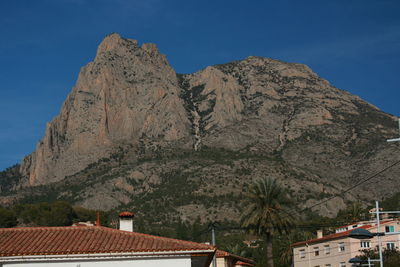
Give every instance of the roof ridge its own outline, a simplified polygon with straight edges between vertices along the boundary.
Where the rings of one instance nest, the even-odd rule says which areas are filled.
[[[337,238],[341,238],[346,236],[352,231],[356,229],[361,229],[359,228],[367,229],[371,228],[371,225],[362,225],[364,226],[357,227],[352,229],[337,233],[333,233],[328,235],[326,235],[321,238],[315,238],[304,241],[300,241],[292,244],[291,246],[295,246],[303,244],[312,243],[324,242],[325,241]]]
[[[323,236],[322,238],[315,238],[304,241],[300,241],[292,244],[291,246],[296,246],[309,243],[317,243],[326,241],[332,239],[341,238],[345,236],[353,230],[362,228],[363,229],[370,229],[378,226],[377,225],[376,223],[369,223],[371,224],[366,224],[344,231]],[[387,219],[380,221],[380,225],[386,224],[391,222],[395,222],[395,220]],[[348,226],[347,224],[346,226],[342,226],[344,227]],[[356,224],[355,222],[353,225]]]
[[[144,233],[125,231],[121,230],[107,227],[101,226],[97,226],[97,227],[107,231],[116,231],[123,234],[132,235],[132,234],[150,237],[152,238],[161,239],[170,240],[178,242],[185,242],[198,245],[199,244],[203,245],[208,246],[211,248],[216,249],[216,246],[210,245],[203,243],[185,240],[177,239],[175,238],[165,237],[154,235]]]
[[[62,228],[63,229],[69,228],[67,229],[82,229],[87,228],[96,227],[98,226],[93,226],[84,225],[80,226],[34,226],[30,227],[28,226],[20,227],[4,228],[0,228],[0,232],[2,230],[34,230],[41,229],[45,230],[56,229]]]
[[[181,243],[182,242],[184,242],[197,245],[200,244],[207,246],[211,248],[216,249],[216,246],[209,245],[204,243],[194,242],[195,241],[184,240],[168,237],[166,237],[154,235],[144,233],[125,231],[113,228],[111,228],[103,226],[88,226],[83,226],[47,226],[25,227],[4,228],[0,228],[0,231],[6,230],[7,231],[16,231],[14,230],[21,231],[26,230],[30,231],[39,230],[77,230],[75,231],[87,230],[91,229],[92,230],[98,230],[115,232],[117,233],[129,235],[138,235],[155,239],[161,239],[173,241]]]
[[[224,257],[232,257],[245,262],[247,263],[251,263],[254,264],[254,260],[244,257],[231,253],[230,252],[219,249],[217,249],[216,254],[217,256],[220,255]],[[221,254],[218,254],[219,253]]]

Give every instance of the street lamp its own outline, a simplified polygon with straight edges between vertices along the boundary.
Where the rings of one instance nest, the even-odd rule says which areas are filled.
[[[356,257],[352,258],[349,260],[349,263],[359,264],[365,262],[361,259]]]
[[[373,237],[374,235],[374,234],[367,230],[362,228],[358,228],[350,232],[348,236],[351,238],[362,239],[369,239]]]
[[[380,261],[378,260],[371,260],[369,257],[367,261],[365,260],[359,259],[361,258],[354,257],[349,260],[349,263],[352,263],[352,267],[366,266],[371,267],[371,262],[376,261]],[[365,263],[367,264],[362,264]]]

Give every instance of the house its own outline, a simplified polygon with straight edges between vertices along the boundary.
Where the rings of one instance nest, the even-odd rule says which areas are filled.
[[[349,233],[355,229],[362,228],[374,233],[378,232],[376,223],[361,222],[350,225],[348,225],[338,228],[334,234],[323,236],[322,231],[318,231],[317,238],[292,244],[293,252],[294,267],[351,267],[349,260],[361,254],[360,250],[375,248],[378,244],[377,236],[367,240],[360,240],[348,237]],[[400,235],[387,235],[381,237],[382,244],[383,248],[392,249],[398,249],[400,246]],[[381,222],[380,232],[396,232],[400,230],[400,222],[397,220],[386,220]]]
[[[133,214],[128,212],[120,213],[120,230],[100,226],[99,222],[93,226],[89,224],[78,224],[78,226],[60,227],[36,227],[0,228],[0,267],[25,267],[29,266],[38,267],[71,267],[114,266],[123,267],[127,266],[156,267],[162,266],[171,267],[208,267],[216,251],[215,247],[205,244],[162,237],[132,232],[132,222]]]
[[[255,263],[253,260],[239,256],[230,253],[222,250],[217,250],[215,256],[216,254],[216,267],[251,267],[255,265]],[[210,264],[210,267],[212,267],[212,264]]]

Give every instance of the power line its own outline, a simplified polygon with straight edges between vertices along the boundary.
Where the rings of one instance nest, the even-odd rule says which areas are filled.
[[[328,198],[309,207],[307,207],[301,210],[300,212],[307,211],[305,210],[311,209],[315,207],[323,204],[337,197],[341,196],[359,186],[364,183],[365,183],[383,173],[384,172],[400,163],[400,160],[388,166],[376,173],[370,176],[369,177],[358,182],[354,185],[342,191],[342,192]]]
[[[341,222],[337,222],[333,223],[329,222],[330,223],[321,223],[301,224],[294,224],[290,227],[292,228],[299,229],[307,229],[320,228],[327,227],[325,228],[334,227],[341,227],[345,225],[352,225],[351,223]],[[215,228],[220,231],[245,230],[247,230],[247,228],[238,226],[227,227],[223,227],[219,226]],[[209,229],[204,231],[204,233],[209,232],[210,232],[210,227]],[[362,221],[365,222],[375,222],[373,221]]]
[[[386,167],[374,174],[358,182],[354,185],[350,187],[335,195],[328,198],[309,207],[304,208],[299,212],[302,212],[313,208],[323,204],[339,196],[341,196],[352,190],[357,187],[369,181],[388,170],[392,168],[400,163],[400,160]],[[334,223],[336,224],[329,223],[325,224],[321,223],[322,224],[317,224],[297,225],[293,225],[292,228],[303,229],[310,229],[318,227],[334,227],[343,226],[343,223]],[[239,230],[247,230],[247,228],[239,227],[218,227],[218,230],[222,231]],[[197,235],[202,235],[212,230],[209,229],[207,230],[202,232]]]

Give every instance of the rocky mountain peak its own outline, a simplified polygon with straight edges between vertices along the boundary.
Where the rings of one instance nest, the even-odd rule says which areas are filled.
[[[45,138],[37,146],[35,152],[24,160],[20,170],[29,177],[29,184],[38,184],[62,179],[66,176],[78,171],[99,158],[106,157],[115,147],[128,144],[134,146],[137,151],[142,151],[148,149],[154,149],[163,142],[172,142],[188,136],[190,127],[182,101],[179,97],[180,89],[177,85],[176,75],[164,55],[160,54],[154,44],[145,44],[139,47],[137,41],[122,38],[117,34],[111,34],[101,42],[95,60],[82,68],[75,86],[64,104],[59,116],[47,125]]]
[[[89,179],[100,190],[104,185],[84,171],[98,163],[112,161],[116,151],[123,157],[130,155],[122,175],[115,168],[105,174],[111,188],[117,185],[130,194],[138,188],[136,184],[148,181],[148,186],[156,185],[177,175],[178,179],[192,175],[189,183],[199,183],[199,190],[210,191],[207,184],[229,184],[230,180],[234,184],[220,192],[237,192],[232,189],[236,184],[244,184],[255,177],[267,174],[274,175],[292,187],[293,194],[305,195],[321,193],[322,197],[332,194],[350,183],[355,177],[378,168],[393,155],[393,147],[386,147],[385,139],[395,133],[393,118],[357,97],[335,87],[302,64],[284,62],[272,59],[252,56],[243,60],[212,66],[191,74],[176,74],[165,57],[153,43],[139,46],[137,41],[123,38],[117,34],[110,34],[99,46],[95,60],[82,68],[75,86],[66,100],[59,115],[47,125],[45,135],[34,152],[23,160],[20,170],[28,185],[47,184],[66,181],[72,176],[82,179]],[[140,165],[138,160],[155,156],[168,155],[162,164],[158,162]],[[98,205],[99,195],[85,199],[84,205],[92,207]],[[111,201],[107,207],[112,208],[122,203],[126,204],[129,196],[125,196],[120,199]],[[214,154],[206,154],[210,151],[222,151],[228,159],[213,158]],[[173,159],[183,151],[194,157]],[[382,190],[393,186],[383,183]],[[204,161],[196,162],[202,155]],[[206,182],[200,185],[199,179]]]
[[[129,39],[122,38],[119,34],[115,33],[113,33],[105,37],[98,47],[97,54],[97,55],[101,55],[104,53],[111,52],[116,53],[121,52],[122,49],[126,50],[128,48],[134,49],[138,47],[138,42],[137,40]]]

